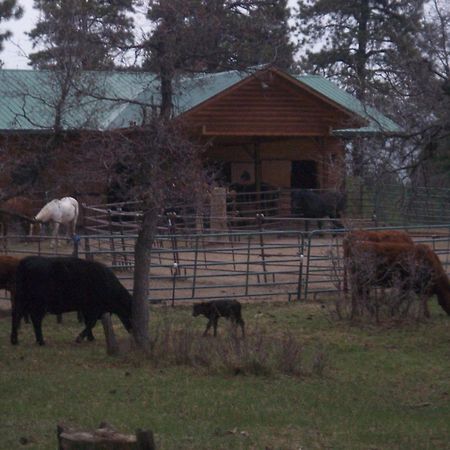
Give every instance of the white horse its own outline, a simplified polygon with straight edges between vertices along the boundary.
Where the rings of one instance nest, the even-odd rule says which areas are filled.
[[[40,224],[50,222],[54,223],[53,230],[53,239],[51,246],[57,243],[57,237],[60,225],[62,224],[66,226],[68,235],[74,236],[79,212],[79,206],[77,200],[71,197],[65,197],[61,199],[54,199],[46,204],[34,218],[35,222]]]

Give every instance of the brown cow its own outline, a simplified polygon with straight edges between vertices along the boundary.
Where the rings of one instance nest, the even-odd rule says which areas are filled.
[[[427,301],[433,295],[437,296],[439,304],[446,313],[450,316],[450,282],[439,258],[427,245],[392,242],[378,242],[363,241],[355,243],[348,249],[349,266],[352,276],[352,313],[357,314],[357,297],[367,296],[372,286],[391,287],[398,282],[402,292],[413,291],[419,295],[425,316],[430,317]]]
[[[378,242],[392,242],[403,243],[413,245],[414,243],[410,235],[406,232],[398,230],[384,230],[380,231],[368,230],[353,230],[347,234],[343,241],[344,267],[344,279],[343,286],[344,292],[348,292],[347,267],[346,263],[350,255],[352,245],[361,241]]]

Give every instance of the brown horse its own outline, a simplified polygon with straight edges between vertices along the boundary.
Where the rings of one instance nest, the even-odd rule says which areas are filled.
[[[15,196],[17,197],[12,197],[5,201],[0,205],[0,222],[2,225],[3,231],[3,235],[7,235],[11,225],[15,223],[20,223],[22,229],[25,235],[28,235],[30,230],[30,226],[33,222],[33,218],[35,213],[35,209],[32,200],[27,197],[21,196]]]

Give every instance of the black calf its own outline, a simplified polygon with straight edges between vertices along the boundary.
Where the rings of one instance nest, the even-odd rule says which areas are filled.
[[[242,331],[242,336],[245,336],[245,332],[244,328],[245,324],[241,315],[241,304],[235,300],[220,300],[216,301],[212,301],[193,304],[193,316],[203,315],[209,319],[203,335],[206,336],[212,324],[213,325],[214,331],[214,336],[217,336],[217,326],[219,317],[224,317],[231,320],[236,326],[239,325]]]

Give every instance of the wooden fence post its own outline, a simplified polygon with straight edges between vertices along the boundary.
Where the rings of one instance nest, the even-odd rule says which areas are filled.
[[[226,198],[226,189],[224,188],[214,187],[211,195],[210,210],[211,217],[210,218],[210,228],[213,233],[218,233],[226,231],[227,227],[227,221]]]

